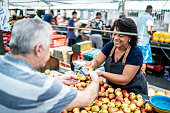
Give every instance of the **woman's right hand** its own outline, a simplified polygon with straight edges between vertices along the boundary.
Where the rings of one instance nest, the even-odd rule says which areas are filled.
[[[93,61],[89,61],[85,63],[84,66],[88,68],[92,68],[94,71],[95,67],[95,62]]]

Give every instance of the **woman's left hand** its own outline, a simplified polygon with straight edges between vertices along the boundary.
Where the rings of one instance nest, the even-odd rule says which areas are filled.
[[[96,70],[95,72],[99,75],[97,76],[102,76],[102,72],[104,71]]]

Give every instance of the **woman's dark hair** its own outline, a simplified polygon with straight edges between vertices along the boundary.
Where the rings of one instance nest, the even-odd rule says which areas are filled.
[[[115,21],[113,25],[110,30],[113,31],[114,29],[115,28],[119,30],[121,32],[136,33],[137,35],[137,27],[135,23],[132,19],[128,18],[122,18],[115,20]],[[137,41],[138,37],[137,36],[133,36],[127,35],[131,37],[131,41],[129,42],[131,46],[136,46],[137,45]]]

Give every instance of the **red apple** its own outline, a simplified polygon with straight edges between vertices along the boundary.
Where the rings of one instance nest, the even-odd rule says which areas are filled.
[[[115,91],[116,92],[121,92],[121,89],[120,88],[116,88]]]
[[[81,85],[80,87],[79,85],[78,90],[83,91],[84,89]]]
[[[141,113],[148,113],[144,110],[146,109],[141,109]]]
[[[132,104],[129,105],[129,109],[130,108],[132,112],[135,111],[137,106],[136,105],[132,103]]]
[[[139,93],[138,95],[137,93],[136,98],[138,100],[142,99],[142,97]]]
[[[124,99],[122,97],[118,96],[114,99],[117,101],[122,101]]]
[[[81,110],[81,112],[79,113],[89,113],[85,110]]]
[[[110,86],[109,84],[109,88],[112,88],[111,84]]]
[[[101,106],[102,111],[103,110],[107,110],[108,109],[108,105],[104,104]]]
[[[142,112],[138,109],[137,109],[133,112],[136,113],[140,113]]]
[[[113,102],[109,102],[108,105],[110,107],[115,107],[115,103]]]
[[[115,103],[116,100],[114,99],[112,99],[111,102]]]
[[[114,112],[114,107],[108,107],[108,111],[109,113]]]
[[[136,99],[136,95],[132,92],[131,92],[128,97],[130,101],[131,100],[135,100]]]
[[[153,110],[153,109],[150,105],[146,105],[148,106],[145,106],[145,111],[148,112],[152,112]]]
[[[128,108],[124,108],[123,112],[124,110],[124,113],[131,113],[131,112],[130,108],[126,107]]]
[[[104,88],[107,90],[109,87],[109,85],[108,84],[104,84]]]
[[[118,96],[122,96],[123,98],[122,92],[115,92],[115,95]]]
[[[107,98],[109,95],[109,93],[108,92],[104,92],[104,94]]]
[[[103,98],[102,101],[103,104],[108,104],[110,102],[109,98]]]
[[[101,86],[100,92],[101,90],[101,92],[105,92],[106,91],[104,87],[105,86]]]
[[[115,95],[113,94],[109,94],[109,99],[111,99],[111,100],[115,98]]]
[[[123,97],[126,98],[128,98],[129,94],[127,93],[123,93]]]
[[[113,88],[109,88],[107,89],[108,93],[113,93],[114,91],[114,89]]]
[[[74,107],[73,112],[79,111],[80,113],[80,108],[75,108]]]
[[[105,97],[99,97],[98,100],[101,101],[103,101],[101,100]]]
[[[121,107],[121,102],[120,101],[116,101],[115,104],[115,105],[117,108]]]
[[[89,111],[90,111],[91,107],[83,107],[84,110]]]
[[[99,113],[108,113],[108,111],[104,109],[104,110],[99,111]]]
[[[129,103],[125,100],[120,101],[123,103],[121,104],[127,104]]]
[[[136,104],[138,107],[142,107],[144,104],[144,102],[142,98],[141,100],[137,101]]]
[[[122,111],[123,110],[128,107],[128,104],[122,104],[121,107]]]
[[[91,110],[94,112],[98,112],[99,110],[99,106],[95,105],[91,107]]]
[[[137,100],[131,100],[130,103],[133,104],[131,103],[136,104]]]
[[[104,97],[105,96],[104,92],[99,92],[98,96],[100,97]]]
[[[65,109],[60,113],[68,113],[66,109]]]
[[[96,100],[95,105],[102,106],[102,102],[101,101],[97,101]]]
[[[99,86],[103,86],[104,84],[103,80],[100,80],[99,84],[101,85]]]
[[[123,90],[122,93],[125,94],[123,93],[128,93],[127,90]]]

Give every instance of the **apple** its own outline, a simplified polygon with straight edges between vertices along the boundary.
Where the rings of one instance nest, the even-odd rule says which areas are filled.
[[[89,113],[85,110],[81,110],[81,112],[79,113]]]
[[[100,80],[99,84],[101,85],[99,86],[103,86],[104,84],[103,80]]]
[[[138,109],[137,109],[133,112],[136,113],[140,113],[142,112]]]
[[[113,93],[114,91],[114,89],[113,88],[109,88],[107,89],[108,93]]]
[[[101,100],[105,97],[99,97],[98,100],[101,101],[103,101]]]
[[[102,111],[103,110],[107,110],[108,109],[108,105],[104,104],[101,106]]]
[[[99,106],[95,105],[91,107],[92,112],[98,112],[99,110]]]
[[[104,92],[104,94],[107,98],[109,95],[109,93],[108,92]]]
[[[68,113],[66,109],[65,109],[60,113]]]
[[[122,111],[118,111],[115,113],[125,113]]]
[[[104,88],[107,90],[109,87],[109,85],[108,84],[104,84]]]
[[[138,95],[137,93],[136,98],[138,100],[142,99],[142,97],[139,93]]]
[[[136,95],[132,92],[131,92],[128,97],[130,101],[131,100],[135,100],[136,99]]]
[[[89,111],[87,112],[89,113],[93,113],[95,112]]]
[[[120,88],[116,88],[115,91],[116,92],[121,92],[121,89]]]
[[[112,88],[111,84],[110,86],[109,84],[109,88]]]
[[[126,107],[128,108],[124,108],[123,112],[124,110],[124,113],[131,113],[131,112],[130,108]]]
[[[109,99],[111,99],[111,100],[115,98],[115,95],[113,94],[109,94]]]
[[[145,111],[145,107],[144,109],[141,109],[141,113],[148,113]]]
[[[108,105],[110,107],[115,107],[115,103],[113,102],[109,102]]]
[[[108,111],[109,113],[114,112],[114,107],[110,107],[112,106],[108,107]]]
[[[102,106],[102,102],[100,101],[96,101],[95,104],[96,105],[100,106],[98,107]]]
[[[102,101],[103,104],[108,104],[110,102],[109,98],[103,98]]]
[[[78,90],[83,91],[84,89],[81,85],[80,87],[79,85]]]
[[[122,101],[124,99],[122,97],[118,96],[114,99],[117,101]]]
[[[100,92],[101,90],[101,92],[105,92],[106,91],[104,87],[105,86],[101,86]]]
[[[90,111],[91,107],[83,107],[84,110],[89,111]]]
[[[99,92],[98,96],[100,97],[104,97],[105,96],[104,92]]]
[[[115,104],[115,105],[117,108],[121,107],[121,102],[120,101],[116,101]]]
[[[136,104],[137,100],[131,100],[130,103],[133,104],[131,103]]]
[[[121,107],[122,111],[123,110],[128,107],[128,104],[122,104]]]
[[[142,107],[144,104],[144,102],[142,98],[141,100],[137,101],[136,104],[138,107]]]
[[[100,110],[99,113],[108,113],[108,111],[104,109],[105,110]]]
[[[122,93],[125,94],[123,93],[128,93],[127,90],[123,90]]]
[[[50,75],[50,70],[48,69],[46,70],[45,70],[44,74],[46,75]]]
[[[86,84],[90,84],[90,83],[89,79],[87,82],[86,80]]]
[[[153,110],[153,109],[150,105],[146,105],[148,106],[145,106],[145,111],[148,112],[152,112]]]
[[[137,106],[133,103],[129,105],[129,107],[132,112],[135,111]]]
[[[86,87],[86,83],[84,82],[80,82],[81,86]]]
[[[127,93],[123,93],[123,97],[126,98],[128,98],[129,94]]]
[[[112,99],[111,102],[115,103],[116,100],[114,99]]]
[[[73,112],[79,111],[80,113],[80,108],[75,108],[74,107]]]
[[[68,111],[72,111],[74,109],[72,108],[68,109],[66,110]]]
[[[71,86],[70,84],[70,87],[74,87],[76,86],[72,84]]]
[[[128,104],[128,101],[124,100],[120,101],[123,103],[121,104]]]
[[[123,93],[118,91],[114,93],[116,94],[114,95],[119,96],[124,96],[121,94]]]

